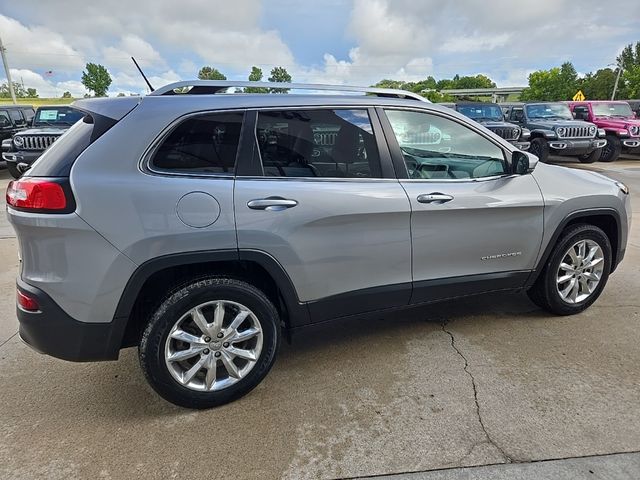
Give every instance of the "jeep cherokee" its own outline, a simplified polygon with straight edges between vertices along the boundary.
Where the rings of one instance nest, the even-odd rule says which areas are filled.
[[[21,264],[17,282],[17,313],[21,338],[38,351],[71,361],[116,360],[122,348],[137,345],[141,366],[151,386],[165,399],[185,407],[206,408],[229,402],[254,388],[271,368],[282,336],[331,319],[375,315],[484,292],[526,290],[537,305],[558,315],[576,314],[594,303],[624,256],[631,214],[627,187],[596,173],[543,164],[467,117],[408,92],[353,87],[242,82],[194,81],[173,83],[144,97],[85,99],[74,103],[86,115],[54,143],[21,178],[7,186],[7,212],[18,238]],[[229,87],[256,87],[316,91],[308,95],[223,94]],[[322,95],[320,90],[343,90],[350,94]]]

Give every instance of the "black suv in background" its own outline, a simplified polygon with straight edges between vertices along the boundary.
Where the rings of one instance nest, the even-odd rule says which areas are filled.
[[[505,122],[502,110],[498,104],[485,102],[459,102],[457,103],[442,103],[442,105],[447,106],[472,119],[484,126],[521,150],[528,150],[530,146],[528,139],[530,134],[528,130],[512,123]]]
[[[566,103],[554,102],[540,102],[538,103],[515,103],[503,104],[505,119],[529,129],[531,133],[531,143],[530,152],[538,156],[541,161],[546,162],[551,152],[557,155],[577,157],[583,163],[592,163],[599,160],[602,152],[602,148],[606,145],[605,132],[592,123],[581,120],[575,120],[571,111]]]
[[[31,124],[34,117],[34,110],[32,106],[24,105],[0,105],[0,142],[6,139],[10,139],[14,134],[24,129]],[[4,167],[4,162],[0,162],[0,167]]]
[[[3,140],[2,147],[2,156],[6,163],[7,168],[14,178],[18,178],[44,151],[49,146],[84,115],[80,110],[66,106],[44,106],[37,109],[34,116],[31,128],[17,132],[12,139]]]

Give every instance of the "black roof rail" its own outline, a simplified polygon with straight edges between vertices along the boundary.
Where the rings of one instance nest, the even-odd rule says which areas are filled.
[[[180,95],[208,95],[226,92],[228,88],[258,88],[304,90],[319,91],[352,92],[364,93],[382,97],[411,99],[430,103],[430,101],[418,94],[409,91],[383,88],[336,85],[295,83],[267,82],[241,81],[199,80],[189,80],[172,83],[159,88],[148,95],[153,96]]]

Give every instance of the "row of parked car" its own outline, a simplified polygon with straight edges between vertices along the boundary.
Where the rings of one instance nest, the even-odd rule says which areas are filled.
[[[36,109],[30,106],[16,105],[0,106],[0,139],[2,143],[2,160],[6,167],[14,178],[18,178],[43,152],[49,146],[77,121],[83,117],[83,112],[69,106],[43,106]]]
[[[592,163],[598,161],[613,162],[623,153],[640,155],[640,120],[638,116],[640,102],[610,101],[584,101],[578,102],[497,103],[474,102],[445,103],[443,104],[475,120],[522,150],[528,150],[545,163],[550,154],[577,157],[582,163]]]

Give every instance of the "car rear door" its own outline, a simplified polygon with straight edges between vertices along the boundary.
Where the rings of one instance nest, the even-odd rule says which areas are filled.
[[[414,292],[411,303],[416,303],[467,294],[522,286],[533,267],[541,244],[543,229],[543,197],[532,175],[514,175],[509,173],[509,152],[497,141],[476,127],[443,112],[393,109],[379,110],[399,176],[407,177],[400,180],[410,199],[412,211],[411,228],[412,232]]]
[[[311,322],[408,304],[411,292],[411,260],[410,207],[405,191],[395,177],[389,154],[374,111],[366,107],[343,108],[318,108],[288,108],[248,112],[245,127],[250,133],[242,138],[245,151],[239,158],[234,197],[238,242],[241,258],[249,252],[271,256],[283,269],[294,285],[299,302],[308,304]]]

